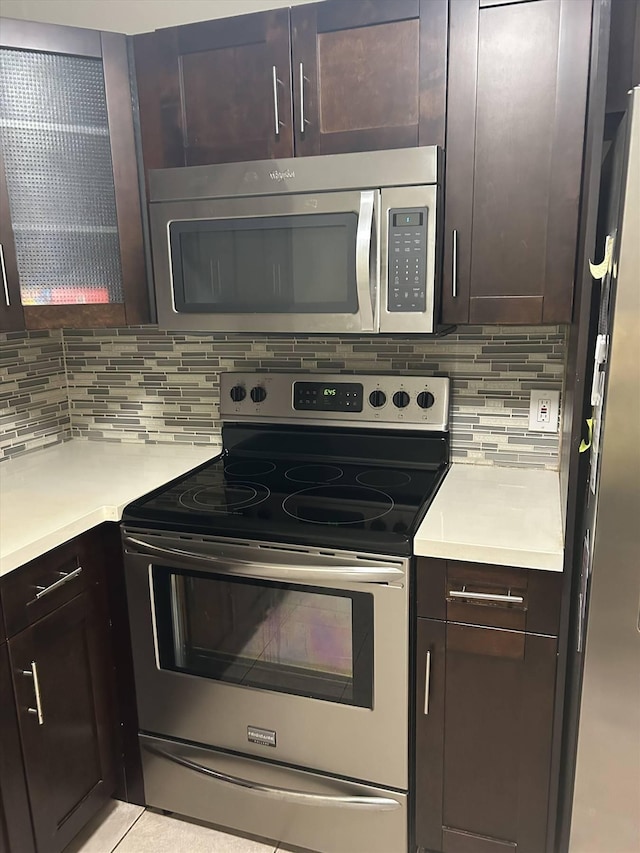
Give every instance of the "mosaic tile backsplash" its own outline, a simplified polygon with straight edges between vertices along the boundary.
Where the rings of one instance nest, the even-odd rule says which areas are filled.
[[[11,374],[12,388],[21,395],[20,415],[34,411],[34,435],[19,434],[30,422],[28,413],[13,427],[10,419],[15,407],[8,409],[2,446],[4,457],[28,451],[34,442],[43,442],[41,417],[54,415],[61,405],[57,441],[72,436],[98,440],[220,445],[219,374],[228,370],[354,372],[409,374],[445,374],[452,379],[451,439],[453,459],[464,462],[558,468],[558,435],[528,432],[529,393],[532,388],[563,389],[566,333],[563,326],[529,327],[468,327],[441,339],[410,338],[252,337],[225,335],[169,333],[150,326],[112,330],[67,330],[63,333],[29,333],[19,345],[15,335],[0,335],[0,346],[19,352],[13,366],[24,368]],[[59,374],[49,373],[52,410],[44,412],[41,386],[23,384],[44,377],[45,363],[56,351]],[[62,419],[65,383],[68,396],[67,421]],[[31,408],[24,399],[38,394],[39,400]],[[2,404],[7,405],[3,381]]]
[[[65,368],[62,332],[37,332],[0,334],[0,459],[4,459],[64,441],[71,438],[71,425]]]

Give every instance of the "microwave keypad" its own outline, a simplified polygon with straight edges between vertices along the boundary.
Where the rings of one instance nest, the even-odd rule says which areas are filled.
[[[390,209],[389,216],[388,272],[389,283],[387,308],[389,312],[424,312],[426,308],[426,255],[427,207],[417,209]]]

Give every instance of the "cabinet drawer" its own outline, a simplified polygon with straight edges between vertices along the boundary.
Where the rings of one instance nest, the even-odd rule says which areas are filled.
[[[562,589],[562,575],[558,573],[456,561],[419,558],[417,566],[417,608],[418,616],[471,624],[556,636],[558,632]]]
[[[2,579],[2,602],[7,636],[11,637],[23,629],[67,602],[88,587],[88,567],[83,566],[84,537],[78,537],[13,571]]]

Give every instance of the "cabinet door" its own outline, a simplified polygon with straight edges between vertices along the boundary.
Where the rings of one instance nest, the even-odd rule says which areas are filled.
[[[418,633],[417,681],[416,792],[416,841],[420,847],[445,853],[506,853],[510,850],[520,853],[544,853],[546,846],[551,741],[556,662],[556,638],[481,627],[460,625],[420,619]],[[426,653],[432,648],[429,714],[421,713]]]
[[[447,0],[349,0],[330,0],[325,2],[291,8],[292,29],[295,141],[296,155],[323,154],[427,145],[443,145],[446,102],[447,26]]]
[[[21,302],[13,230],[11,222],[3,158],[0,149],[0,300],[0,331],[10,331],[24,329],[24,315]]]
[[[418,618],[417,623],[416,666],[416,705],[415,770],[416,774],[415,833],[417,847],[435,851],[441,851],[442,835],[443,779],[445,684],[445,657],[446,623],[430,619]]]
[[[35,851],[19,736],[8,651],[6,643],[0,643],[0,853],[31,853]]]
[[[1,226],[10,283],[19,277],[20,294],[27,329],[136,324],[148,321],[148,314],[141,216],[126,38],[121,35],[3,18],[0,29],[0,148],[3,154],[8,202],[3,192]],[[9,210],[14,243],[6,235]],[[17,289],[15,293],[15,316],[19,317]],[[15,244],[15,258],[10,247]]]
[[[450,70],[448,90],[445,238],[443,289],[443,321],[447,323],[556,323],[571,321],[590,43],[591,3],[572,0],[526,0],[512,4],[496,0],[455,0],[450,11]]]
[[[134,45],[144,164],[147,169],[293,156],[289,24],[289,9],[269,11],[171,28],[135,36]]]
[[[111,717],[106,686],[109,680],[106,629],[103,617],[87,593],[83,593],[11,639],[9,646],[27,783],[38,853],[58,853],[112,794],[114,787],[114,770]]]

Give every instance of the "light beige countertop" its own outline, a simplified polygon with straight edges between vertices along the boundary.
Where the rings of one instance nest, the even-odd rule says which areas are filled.
[[[414,551],[416,555],[562,572],[564,548],[559,479],[558,473],[546,470],[475,465],[459,463],[452,465],[414,539]]]
[[[133,500],[175,478],[219,454],[220,448],[212,445],[199,447],[174,444],[159,445],[115,443],[80,440],[74,440],[0,464],[0,576],[105,521],[119,521],[125,506]]]

